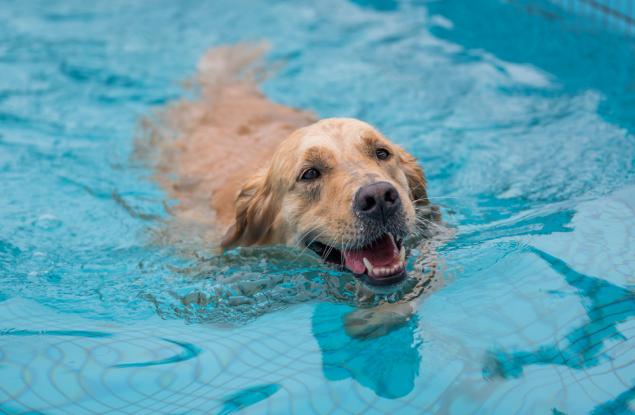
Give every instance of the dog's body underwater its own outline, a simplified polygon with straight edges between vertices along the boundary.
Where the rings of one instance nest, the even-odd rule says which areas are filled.
[[[171,106],[161,114],[162,124],[148,123],[154,138],[149,145],[159,150],[156,167],[158,179],[179,204],[171,210],[179,220],[210,229],[209,235],[225,235],[217,243],[224,249],[242,246],[281,244],[311,249],[326,262],[349,270],[367,284],[387,286],[400,282],[405,276],[406,251],[403,242],[437,213],[430,208],[423,171],[414,158],[367,123],[351,118],[337,118],[318,121],[309,113],[271,102],[258,91],[254,67],[261,50],[251,47],[227,47],[213,50],[200,62],[198,82],[203,94],[197,101],[184,101]]]

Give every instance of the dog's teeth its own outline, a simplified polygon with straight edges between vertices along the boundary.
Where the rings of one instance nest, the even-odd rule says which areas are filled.
[[[405,263],[402,261],[398,263],[391,266],[383,267],[374,267],[368,259],[364,257],[363,262],[366,268],[368,275],[372,277],[384,277],[388,275],[392,275],[404,269],[405,269]]]
[[[405,248],[402,244],[402,246],[400,250],[400,259],[401,263],[405,262],[406,253],[405,252]]]
[[[397,245],[394,237],[392,234],[392,233],[389,232],[387,233],[392,242],[394,247],[398,246]]]
[[[369,260],[365,257],[363,258],[363,262],[367,270],[368,274],[372,274],[374,269],[372,265]]]

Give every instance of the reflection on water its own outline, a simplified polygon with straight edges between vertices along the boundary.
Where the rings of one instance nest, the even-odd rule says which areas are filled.
[[[268,384],[264,385],[260,385],[237,391],[224,399],[223,406],[217,415],[227,415],[238,412],[246,407],[257,403],[268,398],[279,390],[280,386],[276,384]]]
[[[603,279],[588,276],[572,269],[563,261],[535,248],[529,248],[532,252],[549,264],[552,269],[562,276],[569,285],[576,288],[587,314],[588,322],[566,334],[563,340],[557,339],[555,344],[543,345],[532,351],[521,351],[510,353],[502,351],[492,352],[484,370],[485,377],[499,376],[506,378],[522,376],[523,366],[535,364],[545,364],[564,365],[578,369],[597,365],[604,356],[603,351],[608,340],[626,340],[626,333],[621,333],[616,326],[635,315],[635,291],[615,286]]]
[[[599,405],[591,412],[592,415],[615,414],[631,414],[634,412],[631,404],[635,399],[635,386],[632,386],[631,388],[621,393],[614,399]]]
[[[531,351],[520,351],[510,352],[502,350],[492,351],[487,355],[483,373],[486,378],[500,377],[505,378],[517,378],[522,376],[524,367],[530,365],[564,365],[574,369],[582,369],[595,366],[611,358],[605,354],[611,340],[624,341],[634,334],[630,332],[621,332],[616,326],[635,316],[635,290],[619,287],[599,278],[586,275],[574,270],[563,261],[536,248],[529,248],[531,252],[543,260],[571,286],[575,288],[587,315],[587,322],[565,334],[563,338],[554,339],[555,343],[542,345]],[[598,413],[605,411],[615,413],[626,411],[626,403],[635,397],[635,386],[618,395],[615,400],[598,407]]]
[[[179,347],[182,350],[177,354],[163,359],[150,361],[126,363],[121,363],[111,366],[117,368],[121,368],[144,367],[170,364],[182,362],[194,358],[200,354],[201,350],[200,348],[190,343],[177,341],[163,338],[161,339]]]
[[[321,350],[324,376],[331,381],[336,381],[350,378],[373,391],[380,397],[394,399],[405,396],[414,389],[415,379],[419,375],[420,359],[419,348],[423,342],[414,335],[417,325],[417,316],[398,322],[378,321],[372,331],[381,330],[377,335],[355,337],[348,334],[345,326],[347,317],[356,310],[347,305],[319,304],[315,309],[312,319],[312,330]],[[374,324],[366,321],[364,322],[347,322],[351,324]]]

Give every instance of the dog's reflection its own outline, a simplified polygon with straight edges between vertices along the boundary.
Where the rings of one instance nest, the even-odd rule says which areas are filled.
[[[416,377],[419,373],[420,361],[419,348],[421,341],[416,336],[417,319],[409,304],[391,305],[385,308],[377,307],[370,309],[356,309],[346,305],[324,303],[316,306],[312,319],[312,331],[321,349],[324,376],[331,381],[342,380],[349,378],[372,390],[380,397],[393,399],[403,397],[413,390]]]

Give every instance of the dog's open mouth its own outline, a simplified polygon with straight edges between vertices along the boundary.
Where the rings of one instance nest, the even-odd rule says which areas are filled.
[[[405,249],[400,239],[395,239],[392,234],[387,233],[362,248],[347,250],[340,250],[319,242],[310,243],[309,248],[315,252],[326,262],[345,267],[358,277],[362,278],[366,282],[371,285],[388,285],[398,283],[406,277],[405,264]]]

